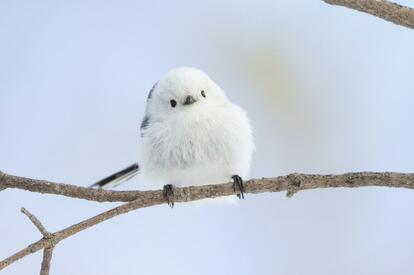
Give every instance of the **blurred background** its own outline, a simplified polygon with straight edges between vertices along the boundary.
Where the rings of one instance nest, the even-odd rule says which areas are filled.
[[[231,100],[247,110],[255,130],[256,149],[250,177],[270,177],[296,172],[325,174],[358,171],[381,171],[414,172],[414,131],[412,122],[414,114],[414,31],[353,10],[328,5],[321,1],[10,1],[0,2],[0,169],[10,174],[86,186],[140,159],[139,127],[149,89],[168,70],[181,65],[194,66],[206,71],[224,89]],[[110,220],[61,242],[55,250],[50,274],[400,274],[413,274],[414,266],[414,194],[411,190],[377,188],[306,190],[287,200],[284,193],[251,194],[239,204],[177,204],[174,210],[165,205],[140,210]],[[14,190],[0,191],[0,260],[40,238],[39,233],[18,210],[24,206],[39,217],[50,231],[58,230],[111,208],[119,204],[97,203]],[[38,274],[42,255],[38,252],[6,268],[1,274]],[[117,189],[148,189],[148,181],[140,175]],[[413,6],[410,0],[398,2]]]

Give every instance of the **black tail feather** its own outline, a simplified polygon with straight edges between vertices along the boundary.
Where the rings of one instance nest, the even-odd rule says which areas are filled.
[[[90,186],[88,187],[93,188],[95,187],[102,188],[111,184],[112,183],[120,182],[124,180],[127,180],[131,178],[137,174],[139,170],[139,166],[136,162],[126,168],[107,177],[97,182]]]

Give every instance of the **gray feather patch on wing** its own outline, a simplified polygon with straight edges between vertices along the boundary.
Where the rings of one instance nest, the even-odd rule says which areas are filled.
[[[145,115],[141,123],[140,129],[141,131],[141,137],[143,137],[144,136],[143,131],[149,127],[150,123],[150,119],[149,115]]]
[[[147,97],[147,100],[149,100],[152,96],[154,89],[155,89],[158,82],[156,82],[151,89]]]
[[[141,137],[143,137],[144,136],[143,131],[144,130],[149,127],[150,123],[150,118],[148,114],[146,114],[143,119],[141,123],[140,129],[141,131]],[[149,93],[147,97],[147,101],[151,98],[158,82],[156,82],[153,86],[149,92]]]
[[[141,128],[140,126],[141,130],[142,130],[146,129],[149,125],[149,115],[145,115],[141,123]]]

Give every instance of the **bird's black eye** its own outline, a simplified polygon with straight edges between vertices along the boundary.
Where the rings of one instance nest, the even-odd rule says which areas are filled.
[[[171,107],[173,107],[173,109],[176,105],[178,103],[174,100],[170,100]]]
[[[205,92],[204,90],[201,90],[201,95],[205,98],[206,97]]]

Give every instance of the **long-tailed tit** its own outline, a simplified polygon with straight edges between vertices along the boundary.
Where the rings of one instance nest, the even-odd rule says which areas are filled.
[[[145,113],[140,128],[143,146],[143,153],[141,167],[134,164],[96,183],[92,186],[104,187],[118,183],[134,176],[139,170],[156,184],[154,188],[163,186],[164,194],[170,206],[174,205],[173,197],[174,187],[225,183],[232,179],[236,193],[239,198],[244,198],[243,177],[247,176],[254,147],[252,132],[246,113],[238,106],[230,102],[220,87],[206,74],[198,69],[187,67],[180,67],[170,71],[154,85],[148,95]]]

